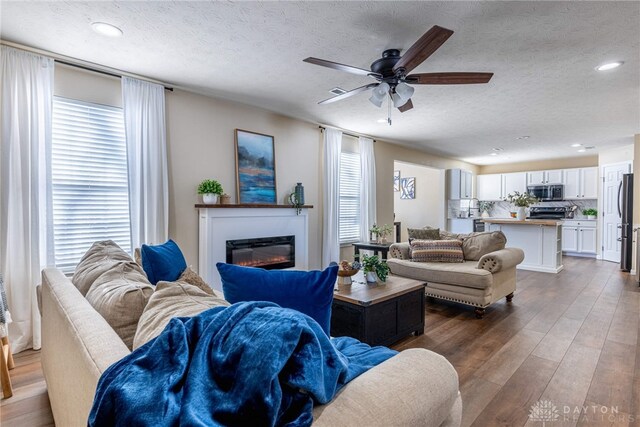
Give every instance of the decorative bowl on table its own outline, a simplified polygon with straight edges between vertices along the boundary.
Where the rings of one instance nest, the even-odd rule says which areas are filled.
[[[338,285],[351,285],[352,281],[351,277],[358,273],[361,267],[360,263],[356,261],[350,263],[347,261],[341,261],[339,265],[339,269],[337,273],[338,277]]]

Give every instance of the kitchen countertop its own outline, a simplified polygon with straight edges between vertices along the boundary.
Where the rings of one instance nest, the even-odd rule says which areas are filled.
[[[482,222],[489,223],[502,224],[525,225],[535,225],[552,226],[556,226],[561,224],[564,222],[561,220],[545,219],[532,219],[520,220],[508,218],[485,218]]]

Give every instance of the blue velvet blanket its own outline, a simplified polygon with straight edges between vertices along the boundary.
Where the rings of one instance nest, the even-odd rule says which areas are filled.
[[[330,401],[341,387],[370,368],[393,356],[396,352],[383,347],[370,347],[354,339],[345,337],[329,339],[318,324],[306,315],[265,302],[245,302],[226,307],[215,307],[191,318],[174,318],[159,336],[108,368],[100,378],[88,423],[92,426],[174,426],[267,425],[307,426],[313,422],[312,411],[314,403],[324,404]]]

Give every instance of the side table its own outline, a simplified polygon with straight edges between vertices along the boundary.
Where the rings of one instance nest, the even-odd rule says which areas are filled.
[[[360,250],[369,250],[373,251],[374,255],[378,255],[379,251],[382,254],[381,259],[387,259],[388,255],[389,248],[392,243],[363,242],[358,242],[353,244],[354,250],[354,257],[359,260]]]

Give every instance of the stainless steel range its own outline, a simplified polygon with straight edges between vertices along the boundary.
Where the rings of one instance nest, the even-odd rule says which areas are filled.
[[[569,206],[567,207],[530,207],[530,214],[528,218],[533,219],[569,219],[574,217],[574,213],[578,206]]]

